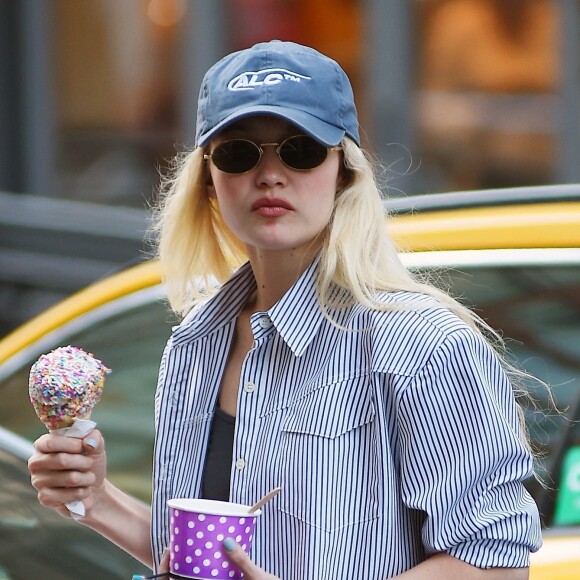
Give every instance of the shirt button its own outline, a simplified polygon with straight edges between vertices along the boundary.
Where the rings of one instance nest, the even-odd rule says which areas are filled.
[[[245,392],[249,393],[253,393],[255,391],[256,387],[256,385],[252,382],[247,382],[246,384],[245,382],[244,388]]]
[[[269,317],[265,316],[259,319],[259,324],[261,328],[266,329],[271,327],[272,326],[272,322]]]
[[[244,469],[246,465],[246,461],[242,458],[239,458],[236,462],[236,468],[241,471],[242,470]]]

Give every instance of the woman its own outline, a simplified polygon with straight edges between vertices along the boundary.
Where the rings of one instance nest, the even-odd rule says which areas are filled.
[[[179,162],[173,179],[167,182],[158,213],[159,252],[173,309],[185,316],[164,350],[156,399],[156,435],[152,509],[124,495],[105,479],[104,443],[98,430],[82,442],[45,435],[38,440],[29,468],[41,502],[67,516],[66,501],[83,499],[87,514],[81,521],[155,568],[168,545],[166,501],[173,497],[215,497],[249,505],[277,485],[283,492],[265,507],[252,545],[252,560],[229,538],[223,545],[248,579],[403,578],[527,578],[528,556],[541,542],[537,509],[521,483],[532,473],[532,461],[510,383],[500,359],[479,329],[484,323],[448,296],[413,279],[399,261],[395,247],[385,233],[381,198],[370,163],[359,147],[358,123],[351,87],[346,75],[334,61],[307,47],[274,40],[225,57],[207,72],[199,97],[196,148]],[[208,289],[215,286],[215,278],[222,286],[207,300]]]

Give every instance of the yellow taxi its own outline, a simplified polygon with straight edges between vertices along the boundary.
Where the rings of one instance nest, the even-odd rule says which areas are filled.
[[[551,385],[550,394],[532,384],[528,385],[537,405],[525,407],[529,434],[540,455],[538,470],[546,484],[530,481],[528,485],[540,508],[544,529],[544,547],[532,557],[531,580],[578,580],[580,576],[580,185],[557,186],[440,194],[392,199],[385,203],[394,216],[387,226],[400,245],[402,257],[409,266],[428,275],[474,309],[505,337],[518,365]],[[0,534],[6,531],[0,552],[0,578],[127,578],[141,569],[135,561],[81,526],[72,524],[37,505],[25,465],[33,440],[44,431],[27,399],[27,378],[30,366],[39,354],[69,343],[92,352],[112,369],[104,396],[93,415],[108,439],[110,479],[128,491],[149,501],[151,453],[153,434],[153,397],[162,349],[176,320],[167,307],[156,261],[146,262],[98,282],[44,312],[0,341],[0,479],[12,482],[0,495]],[[560,412],[550,411],[552,396]],[[28,551],[35,545],[32,560]],[[25,571],[23,558],[29,562]]]

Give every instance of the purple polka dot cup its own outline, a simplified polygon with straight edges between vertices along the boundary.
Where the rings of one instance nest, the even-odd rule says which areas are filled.
[[[233,539],[249,554],[253,537],[257,516],[261,515],[261,509],[252,514],[248,512],[250,506],[213,500],[185,499],[172,499],[168,501],[170,523],[170,572],[182,577],[200,580],[241,580],[244,576],[229,560],[222,542],[229,537]]]

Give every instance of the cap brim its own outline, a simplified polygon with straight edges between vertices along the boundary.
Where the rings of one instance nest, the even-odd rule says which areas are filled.
[[[309,114],[299,110],[269,105],[261,105],[238,109],[235,113],[231,114],[206,133],[201,134],[198,140],[197,146],[203,146],[213,137],[218,133],[233,123],[241,119],[257,115],[271,115],[285,120],[293,124],[326,146],[331,147],[339,145],[345,135],[345,130],[325,122]]]

